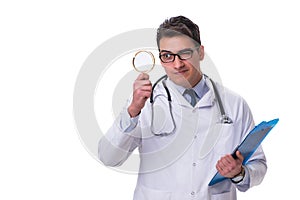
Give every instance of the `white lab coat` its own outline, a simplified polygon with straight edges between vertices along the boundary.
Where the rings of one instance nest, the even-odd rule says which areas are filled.
[[[175,133],[168,136],[159,137],[152,134],[150,129],[151,121],[151,105],[148,100],[139,117],[138,124],[132,131],[125,133],[120,126],[120,118],[117,119],[106,135],[99,142],[99,158],[105,165],[112,166],[117,166],[125,162],[134,149],[138,147],[140,158],[140,171],[134,195],[134,200],[181,200],[194,199],[198,200],[209,199],[232,200],[236,199],[236,188],[241,191],[245,191],[251,187],[259,184],[262,180],[267,170],[266,161],[262,148],[260,146],[249,160],[245,167],[246,174],[244,180],[238,184],[233,184],[229,179],[209,187],[208,184],[217,171],[215,167],[218,160],[224,155],[232,152],[245,136],[254,126],[254,122],[249,108],[245,101],[240,97],[217,83],[218,90],[221,96],[226,114],[233,120],[233,124],[224,124],[218,123],[220,115],[213,90],[210,81],[205,78],[206,83],[210,89],[193,108],[174,87],[173,83],[168,80],[166,82],[171,94],[172,100],[172,110],[176,125],[176,129]],[[154,122],[153,126],[156,132],[167,132],[171,130],[173,126],[168,109],[168,102],[166,98],[166,93],[161,84],[158,84],[154,93],[156,97],[155,102]]]

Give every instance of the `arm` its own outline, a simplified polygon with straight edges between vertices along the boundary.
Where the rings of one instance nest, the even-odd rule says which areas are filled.
[[[239,183],[235,184],[235,185],[238,189],[239,190],[244,192],[246,191],[250,188],[254,186],[258,185],[262,182],[267,171],[267,164],[265,155],[263,151],[262,146],[259,146],[255,152],[250,158],[244,166],[245,172],[245,176],[243,180]],[[250,109],[245,101],[244,100],[242,105],[244,112],[242,120],[244,128],[243,135],[243,137],[253,129],[255,125]]]
[[[246,164],[244,167],[245,171],[245,176],[243,180],[239,183],[236,184],[236,187],[241,191],[246,191],[250,188],[256,185],[258,185],[262,182],[265,175],[267,171],[267,165],[265,156],[261,147],[259,147],[251,158]]]
[[[152,89],[151,83],[147,74],[140,74],[137,79],[134,83],[133,94],[133,98],[131,103],[128,108],[123,110],[105,136],[101,138],[98,144],[98,154],[99,158],[105,165],[110,166],[118,166],[124,163],[137,146],[138,147],[141,141],[141,131],[138,125],[137,127],[139,114],[144,106],[147,99],[150,97]]]
[[[244,158],[238,150],[236,154],[237,158],[238,159],[235,159],[229,154],[221,158],[218,162],[216,166],[217,169],[222,176],[226,177],[231,179],[232,181],[240,191],[245,191],[249,189],[251,187],[257,185],[261,183],[264,177],[267,170],[267,167],[265,157],[261,148],[260,147],[247,163],[246,165],[242,165],[242,163]],[[244,176],[240,179],[237,177],[242,176],[240,175]],[[234,180],[237,178],[239,179],[237,180],[239,181]]]
[[[104,165],[109,166],[119,166],[124,163],[137,146],[138,147],[140,143],[140,138],[137,133],[141,132],[137,126],[137,121],[139,117],[131,119],[126,109],[124,109],[117,118],[112,126],[108,131],[105,136],[100,139],[98,145],[98,154],[99,158],[103,163]]]
[[[241,191],[246,191],[251,187],[257,185],[261,183],[266,173],[267,169],[266,159],[263,151],[261,145],[247,162],[245,165],[242,165],[244,159],[240,152],[236,152],[236,157],[238,158],[234,159],[230,154],[224,156],[217,162],[216,167],[220,174],[226,177],[231,179],[233,184]],[[241,127],[239,129],[241,140],[246,136],[246,134],[250,132],[254,126],[254,121],[250,110],[246,102],[242,100],[238,109],[241,117],[236,121],[240,121],[236,125]],[[241,174],[241,171],[244,177],[241,179],[237,178],[237,182],[235,178]]]

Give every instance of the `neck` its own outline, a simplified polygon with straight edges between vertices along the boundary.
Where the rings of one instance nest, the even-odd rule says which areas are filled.
[[[194,87],[201,81],[202,77],[202,73],[200,72],[196,74],[198,75],[196,76],[195,77],[195,78],[189,82],[189,87],[186,88],[193,88]]]

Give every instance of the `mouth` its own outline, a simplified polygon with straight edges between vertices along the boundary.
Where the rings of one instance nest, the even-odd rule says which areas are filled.
[[[185,69],[187,70],[181,70],[174,73],[177,75],[183,75],[184,74],[189,70]]]

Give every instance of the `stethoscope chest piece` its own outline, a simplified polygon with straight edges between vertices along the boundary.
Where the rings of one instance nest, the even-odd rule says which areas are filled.
[[[222,115],[220,119],[220,122],[223,124],[232,124],[233,122],[231,118],[226,115]]]

